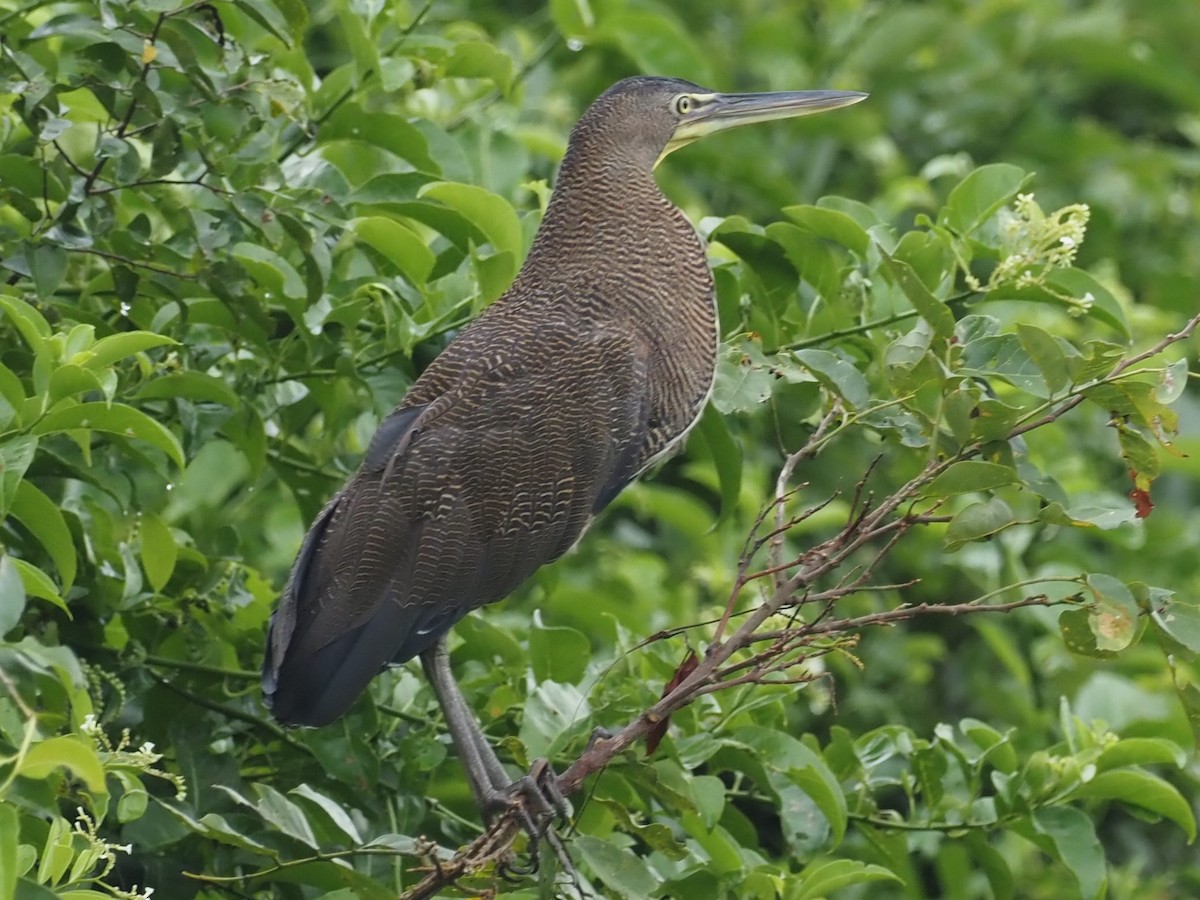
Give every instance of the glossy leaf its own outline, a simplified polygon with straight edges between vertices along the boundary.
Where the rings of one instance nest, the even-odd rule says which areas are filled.
[[[959,494],[988,491],[1018,482],[1017,473],[1010,467],[998,464],[976,460],[963,460],[954,463],[934,478],[927,489],[929,494],[936,497],[950,496]]]
[[[81,364],[93,369],[98,369],[112,364],[126,357],[142,351],[157,347],[177,344],[175,340],[167,336],[151,332],[133,331],[108,336],[96,341],[83,355]]]
[[[1102,896],[1107,879],[1103,851],[1097,839],[1091,820],[1080,810],[1068,807],[1051,807],[1036,812],[1032,820],[1033,830],[1048,839],[1046,846],[1071,872],[1077,881],[1080,893],[1084,898],[1097,898]]]
[[[703,412],[696,426],[696,438],[706,446],[717,474],[720,494],[720,511],[718,515],[718,523],[736,511],[740,496],[743,461],[741,448],[731,434],[726,423],[717,412],[715,407],[710,407]]]
[[[143,513],[140,525],[140,558],[150,584],[158,592],[167,584],[175,567],[178,554],[178,546],[170,529],[160,517],[152,513]]]
[[[596,874],[599,879],[617,896],[630,898],[651,896],[658,884],[658,880],[644,862],[628,849],[620,848],[608,841],[588,835],[580,835],[574,843],[583,860]]]
[[[842,859],[810,863],[802,872],[795,887],[795,892],[788,892],[789,900],[818,900],[827,896],[833,891],[853,885],[885,880],[896,881],[900,880],[896,874],[883,866]]]
[[[26,595],[23,580],[15,559],[7,554],[0,553],[0,637],[6,635],[18,625],[25,607]]]
[[[50,772],[65,768],[84,783],[92,794],[102,795],[106,792],[104,771],[94,748],[83,738],[77,735],[63,735],[35,743],[19,762],[16,770],[18,775],[28,779],[44,779]]]
[[[963,236],[970,235],[1003,206],[1011,201],[1032,177],[1016,166],[1004,162],[979,167],[965,178],[951,191],[941,218],[941,222]]]
[[[436,262],[434,255],[412,231],[394,220],[378,216],[357,219],[351,226],[359,238],[384,255],[413,283],[419,285],[427,280]]]
[[[515,211],[506,200],[486,190],[472,185],[444,182],[430,184],[423,188],[420,195],[443,203],[463,215],[484,233],[498,252],[510,253],[514,262],[524,258],[522,229]]]
[[[947,550],[953,550],[965,543],[988,538],[1013,524],[1014,518],[1012,509],[999,497],[971,504],[955,514],[946,529],[945,542]]]
[[[1103,800],[1120,800],[1127,804],[1136,806],[1171,820],[1184,830],[1190,843],[1196,839],[1196,820],[1190,805],[1180,792],[1168,782],[1148,772],[1131,768],[1116,768],[1099,773],[1075,792],[1075,796]]]
[[[38,488],[27,480],[22,480],[18,484],[8,512],[27,529],[43,546],[58,570],[65,592],[74,582],[77,569],[77,559],[75,545],[60,508]]]
[[[35,424],[32,430],[35,435],[42,436],[73,429],[88,429],[111,433],[144,441],[160,449],[181,468],[184,464],[183,452],[176,437],[160,423],[138,410],[122,404],[106,404],[98,402],[89,402],[71,406],[61,407],[50,412]]]

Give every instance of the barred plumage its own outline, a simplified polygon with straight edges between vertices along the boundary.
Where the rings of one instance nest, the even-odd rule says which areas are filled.
[[[271,625],[263,676],[264,693],[276,717],[287,724],[323,725],[343,713],[382,667],[427,652],[465,613],[506,596],[541,566],[566,553],[596,515],[629,481],[678,443],[699,417],[713,381],[718,334],[714,290],[703,241],[653,181],[653,168],[666,153],[708,132],[735,124],[844,106],[863,96],[832,92],[723,96],[676,79],[636,78],[617,83],[590,107],[573,131],[550,204],[524,266],[508,291],[445,349],[380,426],[359,470],[322,512],[306,537]],[[472,783],[493,781],[498,764]]]

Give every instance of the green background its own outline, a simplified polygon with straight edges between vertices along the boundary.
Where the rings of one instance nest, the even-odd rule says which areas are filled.
[[[1200,307],[1200,6],[1192,2],[704,2],[400,3],[299,0],[0,3],[0,819],[0,896],[85,898],[155,886],[158,897],[392,897],[416,884],[429,854],[469,843],[481,827],[431,695],[414,664],[382,675],[347,717],[321,730],[282,731],[262,708],[257,672],[266,622],[308,522],[356,465],[378,421],[455,332],[509,284],[535,232],[573,121],[615,79],[639,73],[678,75],[717,90],[849,89],[870,91],[869,101],[823,117],[740,129],[672,154],[658,181],[711,242],[725,342],[713,407],[684,453],[623,494],[576,550],[505,602],[461,622],[452,645],[455,671],[502,757],[520,767],[545,754],[561,769],[580,754],[594,725],[619,728],[655,701],[690,646],[703,651],[733,589],[745,541],[786,457],[837,403],[834,432],[796,471],[794,513],[833,498],[786,535],[794,557],[834,535],[850,519],[859,478],[878,502],[926,467],[976,452],[995,468],[959,468],[904,508],[954,519],[916,527],[874,564],[878,541],[819,586],[870,563],[873,589],[842,598],[827,614],[836,622],[918,604],[1002,603],[1040,595],[1070,604],[851,629],[799,645],[786,672],[806,684],[745,684],[707,694],[679,713],[656,753],[623,752],[579,795],[566,843],[585,880],[599,896],[1173,898],[1198,894],[1195,654],[1200,650],[1197,395],[1186,387],[1194,337],[1106,381],[1113,364],[1181,329]],[[548,861],[539,876],[511,885],[485,869],[461,889],[545,897],[562,877]],[[1069,260],[1080,214],[1054,211],[1086,203],[1086,239]],[[1129,492],[1148,489],[1154,511],[1138,518]],[[1011,431],[1050,413],[1053,420],[1010,441]],[[751,584],[737,602],[744,611],[764,596]]]

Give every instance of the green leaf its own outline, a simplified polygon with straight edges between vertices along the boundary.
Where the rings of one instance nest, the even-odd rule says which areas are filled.
[[[689,857],[689,851],[675,836],[670,828],[658,822],[643,823],[636,820],[626,805],[619,801],[607,798],[597,798],[596,802],[600,803],[617,822],[622,831],[635,837],[653,849],[673,860],[681,860]]]
[[[237,802],[256,811],[261,818],[283,833],[313,848],[317,848],[318,842],[303,810],[270,785],[257,783],[252,786],[259,799],[257,803],[252,803],[232,789],[223,785],[214,785]]]
[[[435,182],[427,185],[418,193],[421,197],[435,200],[453,209],[470,221],[487,237],[497,252],[507,252],[511,254],[514,264],[523,259],[523,234],[519,218],[510,203],[498,195],[477,186],[451,182]]]
[[[92,392],[106,394],[105,387],[98,373],[88,368],[72,364],[57,366],[51,375],[48,388],[48,398],[51,406],[62,399]]]
[[[457,45],[445,63],[445,72],[448,77],[481,78],[490,79],[501,92],[508,93],[511,88],[515,74],[515,66],[512,58],[492,44],[479,41],[469,41]]]
[[[293,18],[290,26],[288,17],[282,14],[276,4],[267,3],[260,0],[233,0],[233,5],[252,19],[286,45],[290,44],[292,37],[291,30],[297,20]]]
[[[992,498],[988,500],[973,503],[958,512],[951,520],[947,527],[944,540],[947,551],[956,550],[965,543],[977,541],[998,533],[1014,523],[1014,514],[1009,505],[999,498]]]
[[[232,255],[242,264],[253,279],[268,291],[268,300],[272,293],[281,299],[304,300],[307,296],[307,289],[303,280],[293,266],[274,251],[260,245],[243,242],[235,245],[231,250]]]
[[[834,353],[819,349],[809,348],[795,351],[792,355],[796,361],[813,373],[821,383],[835,392],[854,409],[863,410],[870,402],[870,388],[864,375],[848,361]]]
[[[1136,765],[1169,764],[1181,769],[1186,766],[1189,757],[1187,752],[1173,741],[1163,738],[1132,737],[1122,738],[1116,743],[1104,748],[1096,762],[1097,769],[1101,772],[1125,766]]]
[[[1094,573],[1087,576],[1086,584],[1095,602],[1089,611],[1089,625],[1096,637],[1096,645],[1100,650],[1115,651],[1122,650],[1132,642],[1137,626],[1137,607],[1135,599],[1127,586],[1117,579],[1107,575]]]
[[[11,416],[24,405],[26,398],[23,386],[20,379],[12,370],[0,363],[0,417],[0,429],[5,428],[11,421]],[[6,403],[8,408],[4,408]]]
[[[1114,654],[1110,651],[1100,649],[1097,644],[1097,638],[1091,625],[1091,612],[1087,609],[1068,609],[1059,616],[1058,625],[1064,645],[1069,651],[1078,655],[1096,658],[1111,658]]]
[[[106,795],[105,774],[95,749],[88,740],[80,735],[71,734],[50,738],[33,745],[20,761],[16,770],[18,775],[32,779],[43,779],[59,768],[66,768],[85,783],[89,791],[95,795]]]
[[[711,69],[704,54],[686,29],[675,17],[664,11],[618,7],[616,11],[603,16],[601,20],[603,34],[636,63],[637,71],[667,73],[701,84],[711,84],[713,80]]]
[[[527,698],[519,736],[532,757],[548,756],[569,738],[572,726],[585,720],[591,712],[586,696],[576,686],[552,681],[543,681]]]
[[[880,250],[885,269],[900,288],[918,313],[931,327],[937,337],[947,340],[954,336],[955,328],[955,317],[944,301],[935,296],[932,292],[920,279],[908,263],[890,256]]]
[[[64,280],[67,272],[68,257],[66,252],[62,247],[51,244],[43,244],[33,249],[28,258],[31,275],[39,297],[44,300],[49,300]]]
[[[731,434],[723,417],[710,405],[703,412],[696,426],[696,435],[707,449],[717,474],[720,496],[720,510],[713,528],[725,520],[737,509],[741,491],[743,460],[741,448]]]
[[[72,618],[72,614],[54,582],[48,575],[39,568],[24,560],[12,558],[12,562],[21,576],[22,586],[26,595],[40,598],[50,602],[67,614],[68,618]]]
[[[572,628],[564,627],[549,627],[542,624],[540,611],[534,611],[533,627],[529,633],[529,654],[535,677],[540,681],[549,680],[566,683],[577,683],[583,676],[592,653],[591,643],[584,634]]]
[[[714,232],[713,237],[733,250],[762,277],[769,296],[784,298],[795,291],[796,275],[812,286],[828,303],[834,303],[841,294],[844,275],[841,263],[827,243],[801,227],[782,222],[775,222],[766,227],[765,233],[771,242],[765,241],[755,233],[739,233],[723,226]],[[782,250],[782,259],[778,252],[777,247]]]
[[[38,445],[37,437],[22,435],[9,438],[0,444],[0,518],[6,516],[26,471],[34,458]]]
[[[223,816],[213,813],[206,814],[197,821],[185,816],[182,812],[169,806],[164,806],[175,818],[179,819],[193,831],[215,841],[254,852],[273,855],[276,851],[269,849],[261,843],[231,825]],[[254,831],[261,832],[261,827],[256,824]]]
[[[0,308],[12,322],[30,348],[39,356],[45,352],[47,343],[52,333],[49,324],[39,311],[25,301],[0,293]]]
[[[1117,433],[1121,456],[1135,479],[1146,479],[1146,485],[1151,480],[1158,477],[1161,472],[1161,462],[1156,445],[1131,428],[1118,426]]]
[[[178,551],[178,547],[170,528],[159,516],[151,512],[142,512],[140,524],[140,556],[143,568],[154,591],[161,591],[170,579],[175,567]]]
[[[16,808],[6,802],[0,802],[0,897],[14,897],[18,874],[17,855],[20,831],[18,817]]]
[[[1195,840],[1197,831],[1195,817],[1188,800],[1170,783],[1148,772],[1134,768],[1120,768],[1101,772],[1074,792],[1073,797],[1101,800],[1118,800],[1129,805],[1137,806],[1175,822],[1186,833],[1189,844]]]
[[[970,235],[1003,206],[1012,200],[1033,176],[1010,164],[999,163],[979,167],[963,179],[951,192],[938,220],[961,236]]]
[[[871,240],[867,232],[856,220],[846,213],[839,210],[809,205],[785,206],[781,211],[796,223],[816,236],[834,241],[861,256],[865,256]]]
[[[440,174],[441,168],[431,155],[428,140],[417,127],[401,116],[374,111],[368,112],[355,102],[343,104],[322,126],[318,134],[318,142],[322,144],[342,140],[362,141],[385,150],[412,165],[417,171]]]
[[[737,345],[729,345],[723,348],[718,360],[716,377],[712,397],[712,405],[718,412],[726,414],[753,410],[769,400],[776,380],[774,374],[766,365],[760,349],[756,344],[747,342]]]
[[[638,900],[652,896],[659,884],[659,880],[642,859],[628,849],[618,847],[611,842],[589,835],[578,835],[572,843],[572,848],[578,851],[583,860],[603,883],[617,895]]]
[[[845,796],[837,779],[822,758],[803,743],[788,734],[759,726],[739,728],[734,736],[753,751],[764,767],[784,773],[808,795],[829,822],[834,846],[838,845],[844,836],[848,820],[848,810]]]
[[[19,624],[26,602],[26,595],[22,578],[14,558],[4,553],[0,553],[0,639]]]
[[[579,39],[587,36],[596,25],[595,15],[592,10],[590,0],[550,0],[550,11],[556,27],[563,37],[569,39]]]
[[[986,876],[995,900],[1012,900],[1015,896],[1015,879],[1004,855],[989,843],[988,838],[978,830],[973,830],[966,835],[964,839],[979,868]]]
[[[1160,631],[1171,639],[1194,653],[1200,653],[1200,602],[1193,602],[1171,594],[1155,598],[1153,603],[1148,603],[1151,620]]]
[[[851,885],[884,880],[900,881],[899,876],[885,867],[847,859],[815,861],[808,864],[800,873],[798,881],[787,894],[788,900],[819,900],[828,896],[834,891]]]
[[[1187,385],[1189,361],[1187,358],[1181,358],[1163,368],[1155,394],[1155,399],[1159,402],[1165,404],[1172,404],[1182,396]]]
[[[177,341],[167,336],[145,331],[131,331],[117,334],[102,338],[81,354],[83,358],[69,361],[88,367],[93,370],[108,366],[123,358],[151,348],[167,345],[178,345]]]
[[[376,44],[368,30],[369,26],[367,19],[348,4],[340,5],[335,7],[341,35],[352,55],[356,69],[357,81],[361,84],[379,70],[379,54]]]
[[[318,806],[328,817],[333,824],[352,842],[356,845],[364,844],[359,830],[343,806],[315,790],[307,784],[302,784],[288,792],[289,794],[300,797]]]
[[[434,254],[415,233],[395,220],[381,216],[373,216],[352,220],[349,228],[363,241],[382,254],[414,285],[421,286],[427,281],[436,261]]]
[[[48,884],[53,884],[61,881],[75,856],[71,830],[65,819],[58,815],[53,815],[42,846],[36,873],[37,881]]]
[[[726,799],[726,786],[719,777],[712,775],[696,775],[691,780],[692,795],[698,812],[708,829],[713,829],[720,820],[725,807]]]
[[[77,561],[75,546],[65,519],[58,505],[49,499],[42,491],[27,480],[21,480],[18,485],[8,512],[18,521],[43,545],[58,571],[65,591],[73,584],[76,573]]]
[[[153,131],[149,174],[154,177],[167,176],[175,170],[183,156],[183,146],[176,121],[170,117],[163,117]]]
[[[1020,343],[1037,366],[1045,382],[1052,392],[1059,392],[1070,383],[1065,352],[1056,338],[1040,328],[1023,322],[1017,322],[1017,333]]]
[[[1043,399],[1050,397],[1050,392],[1037,365],[1021,345],[1018,337],[1014,334],[997,334],[984,336],[969,340],[962,348],[962,364],[957,373],[961,376],[972,376],[986,379],[1001,378],[1021,390]]]
[[[162,450],[182,469],[185,463],[183,452],[177,438],[165,427],[147,415],[132,407],[117,403],[110,405],[100,402],[89,402],[52,410],[32,427],[33,434],[41,436],[74,429],[90,429],[142,440]]]
[[[934,478],[926,490],[928,495],[934,497],[945,497],[959,494],[988,491],[1018,482],[1017,473],[1009,466],[977,460],[963,460],[954,463]]]
[[[1082,811],[1072,807],[1055,806],[1036,810],[1030,819],[1034,832],[1049,839],[1039,843],[1070,870],[1077,882],[1082,896],[1087,900],[1102,897],[1107,880],[1105,857],[1091,821]]]
[[[186,370],[168,374],[143,383],[134,395],[139,400],[179,398],[195,401],[217,403],[235,410],[241,405],[240,399],[231,387],[222,379],[194,370]]]

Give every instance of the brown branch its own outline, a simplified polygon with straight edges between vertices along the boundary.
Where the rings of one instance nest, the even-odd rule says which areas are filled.
[[[1009,612],[1023,608],[1079,602],[1079,596],[1056,600],[1040,594],[1002,603],[985,603],[1000,590],[966,603],[909,605],[856,617],[833,618],[836,601],[858,591],[879,589],[866,584],[870,576],[903,536],[916,525],[947,521],[945,515],[898,513],[901,508],[919,500],[924,489],[952,464],[980,455],[981,445],[970,445],[942,460],[933,460],[893,493],[877,502],[864,490],[870,471],[857,483],[848,520],[836,534],[784,565],[781,556],[786,503],[796,492],[788,487],[793,470],[806,453],[817,453],[836,416],[832,409],[803,448],[786,458],[774,496],[759,515],[744,546],[735,587],[699,665],[675,687],[614,734],[594,740],[555,781],[563,796],[577,792],[588,777],[602,771],[611,761],[671,715],[704,694],[743,684],[792,684],[810,680],[813,676],[806,672],[774,679],[817,653],[828,653],[833,647],[812,647],[808,642],[817,637],[846,639],[865,628],[886,626],[925,615],[967,615]],[[500,816],[484,835],[464,848],[450,862],[441,862],[422,882],[402,897],[408,900],[435,896],[441,889],[490,864],[504,860],[519,830],[514,813]],[[772,549],[769,575],[791,571],[760,605],[740,616],[738,629],[722,640],[742,587],[762,575],[746,573],[748,560],[769,543]],[[1200,313],[1176,333],[1169,334],[1151,348],[1118,362],[1100,383],[1115,379],[1138,363],[1191,336],[1200,325]],[[846,576],[834,587],[813,594],[810,589],[866,545],[881,538],[887,540],[857,572]],[[1012,428],[1009,439],[1056,421],[1082,402],[1087,384],[1039,418]],[[801,625],[767,630],[762,627],[782,609],[821,603],[819,614]],[[731,663],[733,654],[768,641],[771,646]],[[1042,581],[1079,581],[1075,578],[1055,577],[1006,586],[1004,592]],[[755,542],[773,512],[775,528],[760,544]],[[683,632],[682,628],[660,632],[654,639]],[[810,656],[791,656],[807,650]]]
[[[182,273],[166,267],[138,260],[92,247],[72,247],[67,249],[74,251],[97,256],[124,264],[134,268],[139,268],[159,274],[191,281],[197,280],[197,275]]]
[[[231,191],[212,185],[207,184],[202,180],[204,175],[191,179],[161,178],[150,178],[124,184],[114,184],[108,187],[96,188],[91,191],[92,196],[149,186],[164,185],[197,186],[220,195],[233,195]]]

